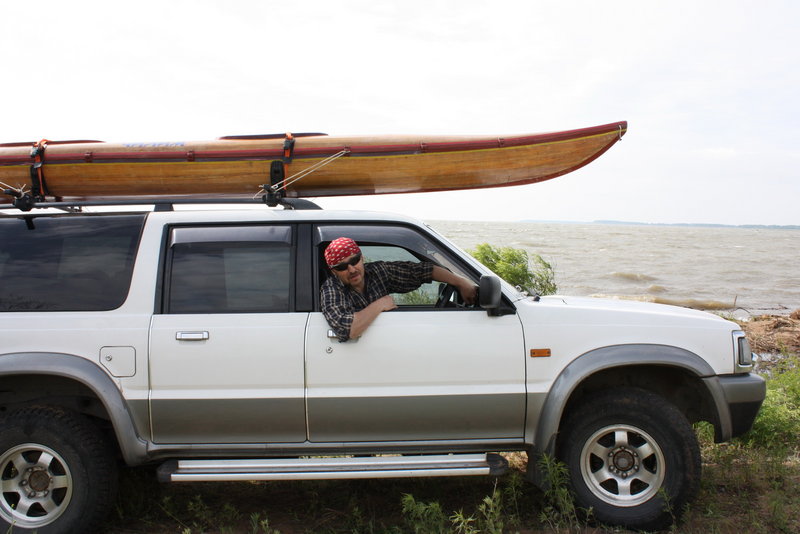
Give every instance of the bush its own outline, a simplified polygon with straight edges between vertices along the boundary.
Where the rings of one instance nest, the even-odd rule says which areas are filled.
[[[437,502],[426,503],[418,501],[410,494],[404,494],[402,497],[402,510],[407,522],[415,534],[446,534],[448,530],[447,524],[448,520],[439,503]]]
[[[767,395],[765,400],[750,432],[741,438],[746,443],[766,448],[791,449],[798,446],[798,435],[800,435],[800,356],[785,354],[771,371],[771,376],[767,381]]]
[[[556,294],[557,288],[553,267],[538,254],[529,255],[525,250],[511,247],[494,247],[487,243],[482,243],[477,245],[475,249],[467,251],[474,257],[504,280],[530,294],[541,295]]]

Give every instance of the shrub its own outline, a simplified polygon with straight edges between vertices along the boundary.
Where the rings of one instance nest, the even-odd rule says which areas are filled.
[[[549,295],[557,292],[553,266],[537,254],[529,255],[526,250],[509,247],[494,247],[486,242],[477,245],[475,249],[467,251],[474,257],[504,280],[530,294],[541,295]]]
[[[767,395],[765,400],[750,432],[741,438],[746,443],[766,448],[782,448],[791,449],[798,446],[797,437],[800,433],[800,356],[784,354],[777,365],[771,371],[771,376],[767,381]]]
[[[438,502],[425,503],[418,501],[410,494],[404,494],[402,497],[402,511],[408,524],[415,534],[446,534],[447,530],[447,517]]]

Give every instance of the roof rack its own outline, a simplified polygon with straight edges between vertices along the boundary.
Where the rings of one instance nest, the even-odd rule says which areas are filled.
[[[127,198],[96,200],[57,201],[36,202],[28,209],[22,211],[28,211],[32,208],[38,209],[51,208],[60,209],[69,212],[79,212],[83,207],[117,206],[154,205],[154,211],[172,211],[174,205],[233,204],[267,204],[266,198],[217,198],[211,197],[205,198],[169,197],[149,198]],[[282,198],[276,203],[287,210],[318,210],[322,209],[319,205],[306,199],[296,198]],[[20,209],[13,204],[0,204],[0,210],[13,209]]]

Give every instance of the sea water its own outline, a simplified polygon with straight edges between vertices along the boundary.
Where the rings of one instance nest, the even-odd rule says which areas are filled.
[[[766,313],[787,314],[800,307],[800,229],[582,223],[429,221],[431,226],[463,249],[471,249],[480,243],[525,249],[529,254],[539,254],[554,267],[559,294],[633,299],[717,311],[743,317]]]

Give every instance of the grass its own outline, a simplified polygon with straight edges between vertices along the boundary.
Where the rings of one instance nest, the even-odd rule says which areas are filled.
[[[257,483],[204,483],[159,485],[139,474],[128,472],[123,489],[127,495],[147,495],[136,507],[120,504],[106,532],[159,534],[164,533],[341,534],[345,533],[384,534],[572,533],[583,534],[627,532],[616,528],[589,525],[574,507],[563,485],[553,485],[546,494],[524,482],[522,471],[518,468],[497,480],[481,477],[399,480],[369,480]],[[794,533],[800,531],[800,462],[796,452],[788,454],[763,449],[740,442],[714,445],[706,427],[697,429],[703,443],[705,473],[700,495],[686,512],[683,522],[669,531],[677,533]]]
[[[109,533],[188,534],[208,533],[293,534],[458,534],[621,533],[625,530],[588,524],[584,518],[592,512],[576,510],[565,487],[563,466],[547,460],[540,467],[549,474],[550,488],[544,493],[524,481],[525,457],[520,454],[510,454],[511,473],[500,478],[468,477],[425,479],[227,483],[158,484],[152,471],[137,469],[123,473],[119,501],[105,529]],[[685,512],[683,522],[666,532],[685,534],[727,533],[786,534],[800,531],[800,356],[786,352],[780,363],[769,368],[767,400],[750,434],[728,443],[714,444],[711,426],[703,424],[696,426],[704,460],[701,493]]]

